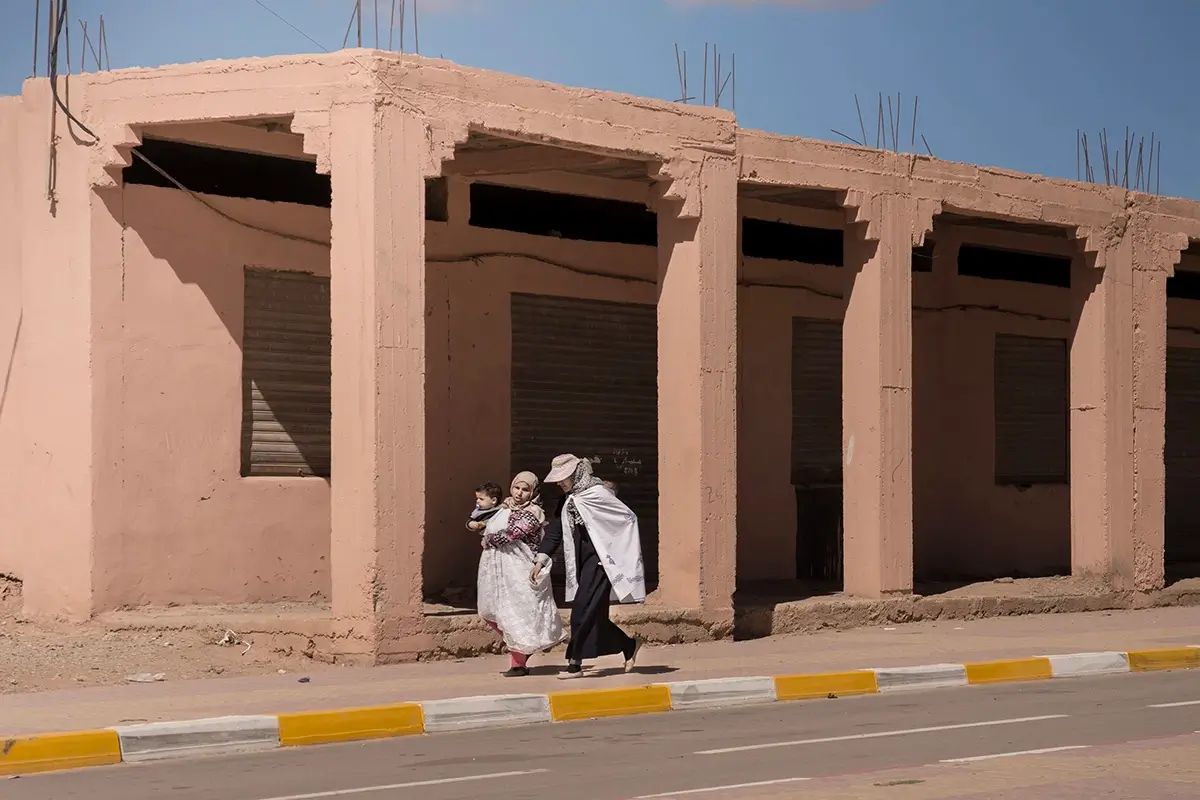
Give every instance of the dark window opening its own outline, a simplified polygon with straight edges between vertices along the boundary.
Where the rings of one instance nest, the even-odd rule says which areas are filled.
[[[318,174],[315,164],[307,161],[147,138],[134,152],[140,152],[191,191],[217,196],[290,203],[327,208],[331,207],[331,176]],[[130,166],[123,169],[124,184],[177,188],[174,184],[135,155]]]
[[[744,217],[742,221],[741,247],[743,256],[819,265],[839,267],[844,266],[844,231],[840,229],[829,229],[804,226]]]
[[[330,176],[319,173],[314,163],[303,160],[148,138],[136,149],[189,190],[208,195],[331,208],[332,193]],[[174,189],[179,187],[134,155],[131,165],[122,171],[125,185],[143,185]],[[426,220],[447,221],[448,211],[444,178],[425,181],[426,205]]]
[[[912,249],[912,271],[929,273],[933,271],[934,242],[927,237],[923,245],[920,247]]]
[[[1036,284],[1066,288],[1070,288],[1071,259],[1066,257],[1035,254],[998,248],[964,244],[959,249],[957,265],[959,275],[979,278]]]
[[[447,180],[443,177],[425,179],[425,219],[429,221],[442,222],[449,222],[449,193]]]
[[[474,227],[509,231],[531,235],[575,240],[649,246],[658,246],[657,215],[643,204],[475,182],[470,185],[470,225]]]
[[[1167,279],[1166,293],[1168,298],[1195,300],[1200,300],[1200,272],[1185,271],[1177,269],[1174,275]]]

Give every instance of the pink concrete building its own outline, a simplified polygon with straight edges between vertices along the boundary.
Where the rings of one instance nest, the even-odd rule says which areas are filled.
[[[1199,204],[997,170],[745,130],[725,111],[548,84],[422,58],[360,50],[323,55],[195,64],[62,78],[58,94],[75,119],[56,109],[48,80],[29,80],[21,96],[0,101],[0,571],[22,579],[27,613],[77,619],[140,606],[303,603],[327,615],[332,649],[347,657],[401,660],[429,648],[422,598],[472,583],[478,551],[462,530],[475,484],[545,467],[560,450],[590,456],[641,518],[655,607],[688,612],[716,636],[729,632],[735,585],[774,580],[820,581],[865,598],[908,592],[919,582],[1049,574],[1096,575],[1137,591],[1162,587],[1165,566],[1200,561],[1200,530],[1189,504],[1200,490],[1200,295]]]

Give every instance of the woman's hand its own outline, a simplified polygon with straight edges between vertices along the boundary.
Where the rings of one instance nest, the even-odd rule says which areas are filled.
[[[540,575],[544,569],[548,569],[552,563],[552,559],[543,553],[540,553],[536,556],[529,578],[531,584],[536,584]]]

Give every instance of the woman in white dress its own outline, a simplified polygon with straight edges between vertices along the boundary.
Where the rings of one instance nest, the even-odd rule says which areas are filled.
[[[523,471],[513,479],[508,496],[501,510],[489,520],[482,534],[482,552],[478,573],[478,613],[483,620],[500,633],[510,654],[511,665],[505,675],[511,677],[528,675],[528,656],[550,649],[568,637],[553,597],[548,569],[537,582],[529,579],[530,565],[534,560],[546,526],[546,519],[538,491],[539,481],[533,473]]]

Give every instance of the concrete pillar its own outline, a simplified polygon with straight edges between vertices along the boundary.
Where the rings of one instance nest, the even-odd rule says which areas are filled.
[[[918,221],[919,203],[908,196],[850,194],[846,201],[859,223],[865,223],[865,237],[852,245],[848,232],[847,264],[858,268],[848,299],[843,332],[843,449],[844,591],[853,596],[874,597],[911,592],[913,583],[912,406],[912,291],[911,250],[932,227],[932,211]]]
[[[1077,260],[1072,276],[1073,334],[1071,349],[1071,511],[1072,574],[1102,576],[1119,588],[1146,591],[1164,586],[1165,471],[1163,462],[1165,425],[1166,280],[1188,239],[1165,237],[1151,229],[1144,219],[1134,217],[1118,240],[1104,242],[1103,248]]]
[[[1119,580],[1121,572],[1132,565],[1119,564],[1112,537],[1115,531],[1132,529],[1132,376],[1132,259],[1129,239],[1123,237],[1092,257],[1077,258],[1073,267],[1071,285],[1073,331],[1070,350],[1070,464],[1072,573],[1077,576],[1094,575]]]
[[[424,177],[430,159],[424,122],[394,107],[364,103],[334,107],[331,116],[332,241],[331,262],[332,380],[331,577],[336,653],[351,659],[381,663],[411,659],[428,646],[423,631],[421,564],[424,538],[426,478],[425,447],[426,270],[424,260]]]
[[[676,608],[699,608],[713,622],[732,625],[732,598],[735,580],[737,499],[736,406],[737,343],[737,167],[734,157],[697,154],[693,159],[666,165],[658,176],[667,182],[658,210],[659,244],[658,354],[659,358],[659,599]]]

